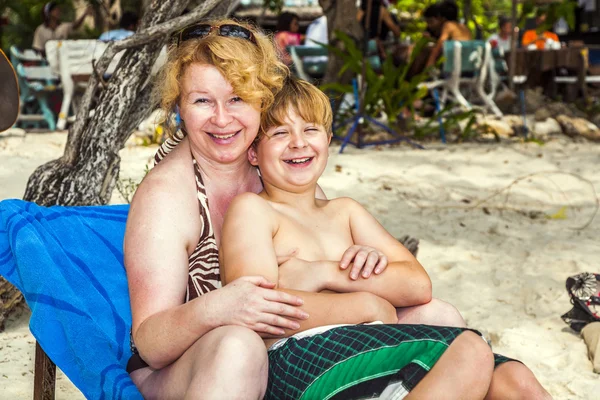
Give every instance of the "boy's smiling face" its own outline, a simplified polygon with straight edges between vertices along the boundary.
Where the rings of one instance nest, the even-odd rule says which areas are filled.
[[[330,138],[326,130],[322,125],[305,121],[293,108],[289,108],[283,125],[270,128],[257,143],[250,147],[248,154],[251,164],[259,167],[264,182],[286,191],[297,193],[316,186],[318,180],[325,168],[327,163]]]

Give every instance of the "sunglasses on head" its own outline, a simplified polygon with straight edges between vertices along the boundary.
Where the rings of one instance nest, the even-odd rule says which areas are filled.
[[[192,39],[201,39],[210,35],[214,32],[220,36],[244,39],[256,44],[256,40],[253,33],[249,30],[239,25],[233,24],[225,24],[218,26],[213,26],[206,24],[197,24],[183,29],[179,34],[177,44],[178,46],[185,41]]]

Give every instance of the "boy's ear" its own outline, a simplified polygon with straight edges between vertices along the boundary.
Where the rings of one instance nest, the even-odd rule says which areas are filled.
[[[249,148],[247,153],[250,164],[256,167],[257,166],[258,166],[257,152],[256,149],[257,144],[255,141]]]
[[[329,133],[328,138],[328,145],[332,144],[331,143],[332,138],[333,134],[334,133]]]

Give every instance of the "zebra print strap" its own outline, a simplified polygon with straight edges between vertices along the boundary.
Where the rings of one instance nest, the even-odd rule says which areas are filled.
[[[179,130],[174,133],[173,137],[167,138],[161,145],[157,151],[154,158],[154,164],[155,166],[181,142],[185,137],[187,133],[183,130]]]
[[[198,200],[201,223],[200,236],[198,244],[188,259],[189,268],[188,272],[189,276],[186,294],[186,302],[217,288],[221,287],[219,264],[218,250],[210,216],[208,200],[202,177],[201,171],[197,162],[193,159]],[[171,139],[170,137],[160,146],[155,155],[155,165],[159,163],[169,153],[185,138],[186,134],[185,130],[178,130]]]

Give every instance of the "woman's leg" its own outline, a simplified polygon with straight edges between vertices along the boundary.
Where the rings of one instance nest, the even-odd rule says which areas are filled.
[[[550,399],[552,398],[535,377],[531,370],[523,364],[513,361],[509,361],[497,367],[494,371],[490,387],[485,400],[503,399],[510,400],[528,399],[535,400]]]
[[[422,324],[440,326],[448,326],[465,328],[466,324],[459,311],[452,305],[434,297],[429,303],[417,306],[397,308],[398,324]]]
[[[468,331],[459,335],[451,344],[434,366],[408,395],[406,399],[482,399],[487,392],[491,382],[494,365],[493,355],[487,343],[478,335],[473,332]]]
[[[214,329],[199,339],[174,363],[160,370],[153,370],[148,367],[131,372],[131,377],[145,399],[248,399],[262,399],[266,389],[268,370],[268,362],[266,350],[262,340],[253,330],[235,326],[227,326]]]

